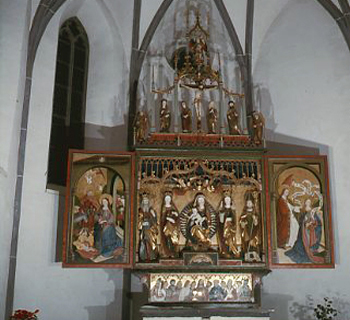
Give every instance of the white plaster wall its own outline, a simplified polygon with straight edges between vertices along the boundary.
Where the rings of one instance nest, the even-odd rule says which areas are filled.
[[[111,127],[124,124],[124,116],[126,112],[128,104],[128,100],[127,96],[128,90],[129,61],[126,57],[125,48],[121,36],[120,30],[124,29],[124,33],[131,38],[132,30],[124,27],[119,29],[115,16],[104,1],[89,1],[84,4],[78,12],[78,16],[85,27],[89,36],[90,48],[89,73],[88,81],[86,107],[86,122],[89,123]]]
[[[343,312],[338,319],[348,319],[350,311],[349,302],[350,294],[349,279],[350,259],[349,255],[350,235],[348,229],[349,222],[348,201],[350,184],[349,180],[350,170],[348,158],[350,150],[349,142],[350,130],[349,126],[350,114],[349,102],[350,98],[349,84],[350,80],[350,56],[349,51],[335,22],[315,1],[299,0],[290,0],[268,30],[262,44],[254,72],[254,79],[264,93],[261,102],[261,110],[271,118],[268,122],[270,129],[276,127],[275,134],[270,138],[282,142],[294,140],[309,146],[318,146],[323,154],[327,154],[329,158],[330,175],[336,255],[336,270],[274,270],[264,282],[264,292],[263,301],[265,306],[276,308],[274,319],[307,319],[307,313],[302,310],[303,305],[308,310],[308,294],[316,301],[325,296],[333,297],[336,305],[342,301],[342,306],[338,305]]]
[[[142,0],[141,7],[140,31],[140,36],[139,40],[141,45],[142,41],[147,30],[149,25],[152,21],[163,0]]]
[[[125,57],[125,51],[118,39],[114,39],[113,28],[101,8],[98,1],[67,1],[51,20],[39,46],[34,68],[30,107],[25,167],[23,191],[22,216],[20,230],[14,308],[40,309],[40,319],[89,319],[98,320],[121,319],[121,297],[123,278],[123,272],[119,270],[87,269],[62,269],[61,262],[55,262],[58,202],[58,194],[46,190],[46,177],[52,108],[52,99],[55,71],[57,43],[59,26],[66,19],[76,14],[85,27],[90,41],[89,91],[87,117],[88,121],[105,126],[117,124],[106,117],[108,112],[112,115],[120,105],[114,105],[111,111],[109,102],[114,93],[118,98],[121,88],[115,85],[125,80],[126,75],[118,71],[123,70],[123,60],[118,61],[117,57]],[[94,100],[97,113],[92,114],[91,107]]]
[[[10,243],[12,231],[12,222],[17,162],[21,110],[23,102],[24,86],[25,75],[21,65],[23,65],[26,54],[26,42],[29,19],[27,19],[27,8],[30,13],[30,1],[12,0],[0,1],[0,134],[1,138],[0,151],[0,213],[1,217],[0,232],[0,318],[3,319],[5,311],[6,292],[9,263],[10,249]]]

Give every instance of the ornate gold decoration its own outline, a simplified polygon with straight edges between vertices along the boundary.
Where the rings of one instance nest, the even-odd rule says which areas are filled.
[[[198,90],[213,90],[221,87],[226,95],[233,96],[243,97],[244,94],[234,92],[226,88],[225,87],[222,80],[221,67],[221,61],[220,54],[217,53],[219,68],[215,70],[212,65],[213,60],[207,45],[210,43],[210,32],[203,27],[201,23],[201,15],[198,9],[196,15],[196,22],[190,29],[189,24],[189,11],[187,11],[187,19],[186,28],[187,26],[186,39],[187,45],[183,65],[179,68],[179,54],[178,50],[175,51],[174,56],[175,74],[174,83],[165,88],[155,88],[154,73],[154,69],[152,72],[152,92],[158,94],[169,94],[175,89],[178,83],[183,88]]]

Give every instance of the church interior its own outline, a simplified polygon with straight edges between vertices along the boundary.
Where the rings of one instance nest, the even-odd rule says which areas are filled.
[[[349,255],[350,235],[346,227],[350,221],[346,203],[350,188],[348,157],[350,153],[350,108],[350,0],[70,0],[2,0],[0,4],[0,129],[1,133],[0,158],[1,221],[0,226],[0,319],[152,320],[183,319],[345,320],[350,318]],[[13,316],[17,309],[37,312],[30,317]],[[328,308],[328,314],[322,314],[322,306]]]

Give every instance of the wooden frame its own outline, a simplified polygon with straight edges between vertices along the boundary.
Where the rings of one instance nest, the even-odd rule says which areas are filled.
[[[265,160],[265,171],[268,172],[266,181],[267,199],[267,224],[268,230],[269,264],[272,268],[334,268],[334,253],[330,198],[329,194],[327,156],[267,156]]]
[[[66,201],[66,207],[64,219],[63,262],[63,267],[100,267],[107,268],[111,267],[130,268],[132,264],[132,257],[133,239],[131,235],[133,226],[132,212],[134,181],[134,154],[129,152],[116,153],[70,150],[69,156]]]
[[[218,155],[212,152],[190,151],[178,155],[173,152],[147,151],[137,152],[136,159],[137,166],[136,171],[137,187],[135,191],[134,234],[134,265],[136,269],[155,270],[216,270],[267,269],[267,246],[265,205],[265,187],[263,183],[265,176],[262,155],[258,153],[243,154],[224,152]],[[188,236],[191,220],[198,195],[202,195],[205,200],[207,211],[208,222],[216,220],[216,231],[208,235],[209,245]],[[220,228],[225,228],[225,221],[219,227],[220,213],[224,198],[227,193],[231,196],[231,200],[235,206],[234,221],[234,231],[238,252],[230,251],[232,247],[224,247],[227,242],[222,241],[223,234],[220,235]],[[242,241],[243,224],[241,224],[249,196],[254,204],[254,208],[258,214],[259,243],[256,250],[247,239]],[[172,212],[176,211],[172,227],[166,224],[167,214],[165,208],[165,197],[170,194],[171,200]],[[171,233],[178,235],[178,243],[174,244],[166,234],[165,228],[175,228],[175,224],[179,228]],[[149,217],[144,220],[145,214],[142,209],[142,201],[146,196],[150,212],[145,215]],[[151,246],[155,247],[154,254],[141,253],[144,247],[149,253]],[[221,181],[218,185],[210,184],[217,178]],[[204,179],[208,175],[210,181],[207,186]],[[182,178],[187,179],[187,187],[183,183]],[[252,233],[255,227],[251,226],[248,232]],[[148,225],[144,231],[143,225],[145,221]],[[141,243],[146,237],[148,242]],[[153,210],[153,218],[149,218]],[[150,229],[148,222],[152,225]],[[171,248],[169,252],[167,245]]]
[[[256,292],[255,287],[261,280],[259,275],[248,273],[212,273],[154,273],[149,275],[149,303],[165,304],[170,303],[196,304],[215,303],[225,303],[234,304],[237,306],[242,306],[251,307],[258,304],[259,297],[256,297]]]

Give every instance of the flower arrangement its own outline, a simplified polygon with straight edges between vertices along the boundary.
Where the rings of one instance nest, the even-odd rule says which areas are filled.
[[[337,317],[338,312],[337,311],[333,306],[333,301],[331,300],[327,297],[324,298],[324,303],[322,304],[317,304],[315,308],[314,309],[314,314],[318,320],[333,320],[336,315]]]
[[[28,310],[18,309],[20,310],[16,310],[12,316],[11,315],[10,320],[34,320],[38,319],[37,316],[37,315],[39,312],[39,310],[38,309],[33,312],[27,311]]]

